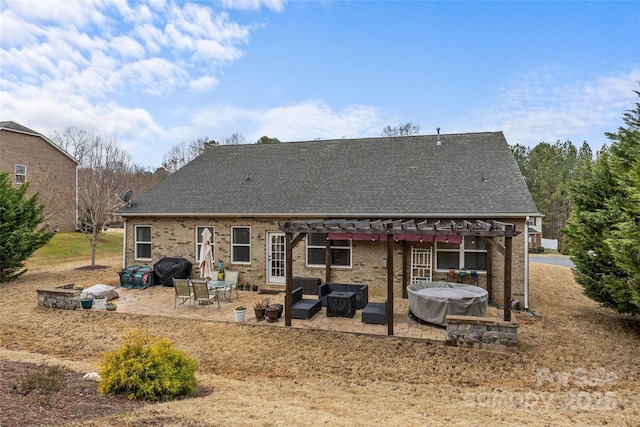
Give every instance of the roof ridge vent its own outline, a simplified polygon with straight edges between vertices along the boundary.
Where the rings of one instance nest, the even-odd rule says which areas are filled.
[[[436,146],[438,146],[438,147],[442,145],[440,138],[440,127],[438,127],[436,128],[437,132],[437,139]]]

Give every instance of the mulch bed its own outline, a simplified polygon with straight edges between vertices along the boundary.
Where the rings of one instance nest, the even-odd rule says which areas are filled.
[[[28,392],[27,377],[31,378],[46,365],[0,360],[0,427],[21,426],[62,426],[74,423],[86,423],[91,421],[129,412],[141,407],[154,403],[143,401],[134,401],[119,397],[105,396],[98,392],[98,383],[93,380],[83,379],[84,374],[72,371],[63,367],[59,369],[61,381],[61,390],[48,393],[38,391],[38,389]],[[165,425],[176,420],[156,419],[145,422],[137,422],[135,426],[152,425]],[[129,423],[116,419],[109,420],[109,426],[128,426]],[[197,388],[196,397],[209,394],[209,390]]]
[[[103,265],[92,265],[94,266],[88,265],[90,266],[84,266],[76,268],[76,270],[84,271],[99,270],[103,270],[109,268],[109,266]]]

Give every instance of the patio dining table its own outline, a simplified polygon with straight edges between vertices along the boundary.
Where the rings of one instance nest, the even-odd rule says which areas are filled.
[[[218,304],[218,308],[220,308],[220,290],[222,290],[224,295],[224,289],[228,287],[230,288],[234,283],[233,281],[216,280],[212,280],[206,283],[210,291],[214,291],[215,293]],[[224,296],[228,302],[232,302],[231,296],[231,292],[229,292],[229,297]]]

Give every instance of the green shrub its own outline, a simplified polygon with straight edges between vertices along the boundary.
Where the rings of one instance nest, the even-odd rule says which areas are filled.
[[[33,392],[37,393],[42,404],[51,406],[51,400],[54,394],[62,389],[66,385],[65,373],[62,367],[54,365],[48,365],[44,362],[34,369],[29,371],[22,375],[19,386],[19,392],[25,396]]]
[[[104,355],[100,365],[100,374],[102,378],[98,388],[101,393],[107,395],[122,395],[130,400],[139,399],[154,401],[166,401],[178,396],[186,396],[194,394],[196,386],[195,371],[197,367],[197,362],[183,352],[174,348],[172,343],[165,338],[144,336],[140,331],[135,330],[127,334],[123,347],[119,349]]]

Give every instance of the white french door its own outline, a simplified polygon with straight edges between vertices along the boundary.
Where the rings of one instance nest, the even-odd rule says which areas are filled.
[[[267,237],[269,243],[267,249],[267,282],[269,283],[286,284],[286,261],[285,256],[286,252],[285,241],[285,234],[277,232],[268,232]]]

